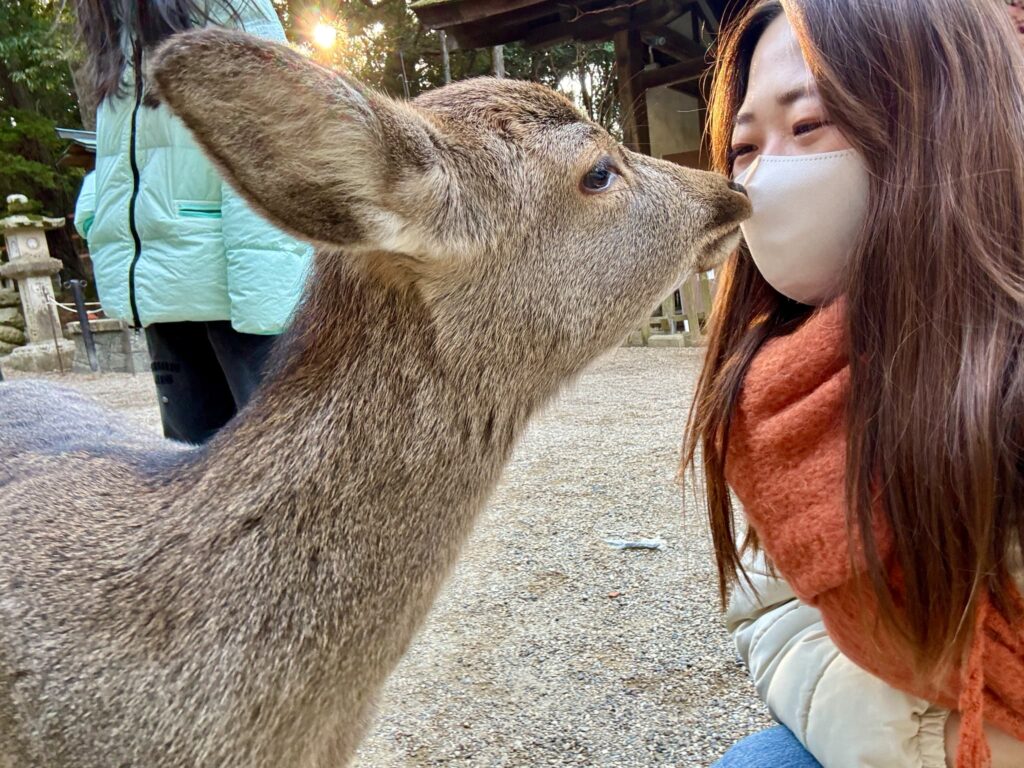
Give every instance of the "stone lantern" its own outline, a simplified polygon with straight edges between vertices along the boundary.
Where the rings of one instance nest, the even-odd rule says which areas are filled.
[[[51,278],[61,270],[63,264],[50,256],[45,235],[46,230],[63,227],[65,223],[63,219],[46,217],[21,211],[27,208],[28,199],[21,195],[12,195],[7,198],[8,210],[0,222],[6,243],[9,262],[0,266],[0,279],[17,281],[25,324],[26,344],[14,350],[1,361],[8,370],[37,371],[71,370],[74,353],[74,343],[64,339],[56,308]]]

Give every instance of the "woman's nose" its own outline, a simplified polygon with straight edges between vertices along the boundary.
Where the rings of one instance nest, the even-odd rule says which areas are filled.
[[[742,194],[747,195],[747,191],[743,185],[737,182],[730,180],[728,183],[729,188],[733,190]]]

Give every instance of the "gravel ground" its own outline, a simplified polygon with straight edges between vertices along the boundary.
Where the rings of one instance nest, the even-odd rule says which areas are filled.
[[[428,622],[384,691],[377,722],[356,760],[358,768],[396,768],[408,766],[595,766],[622,768],[649,766],[706,767],[737,739],[770,723],[735,655],[720,618],[706,526],[698,513],[686,511],[675,479],[681,431],[701,360],[697,351],[622,348],[601,360],[534,423],[515,456]],[[63,378],[152,428],[160,427],[149,377],[75,375]],[[614,551],[604,538],[660,537],[668,544],[663,551]]]

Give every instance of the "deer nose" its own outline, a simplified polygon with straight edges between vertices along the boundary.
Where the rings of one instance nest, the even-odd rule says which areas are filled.
[[[745,187],[741,184],[731,180],[727,182],[727,186],[731,189],[737,192],[742,194],[747,195],[747,191]]]

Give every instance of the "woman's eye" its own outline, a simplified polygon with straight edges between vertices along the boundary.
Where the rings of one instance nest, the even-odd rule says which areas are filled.
[[[821,120],[816,120],[798,124],[793,130],[796,136],[808,134],[825,126],[830,124],[829,121]]]
[[[610,187],[617,175],[617,174],[608,162],[601,162],[592,168],[583,178],[581,185],[585,192],[601,192],[606,190]]]
[[[753,145],[739,145],[734,147],[730,148],[728,155],[728,160],[730,164],[739,158],[756,150]]]

